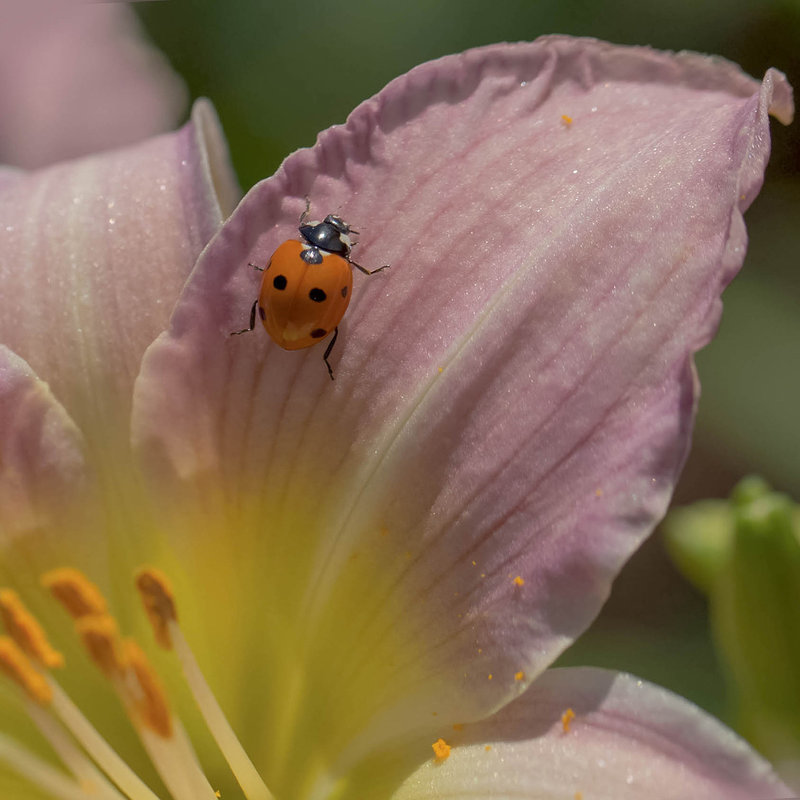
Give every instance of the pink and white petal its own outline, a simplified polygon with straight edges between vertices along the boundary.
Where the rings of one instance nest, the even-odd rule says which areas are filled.
[[[688,447],[696,390],[691,354],[711,338],[722,310],[718,295],[742,263],[746,239],[741,215],[759,187],[769,149],[768,110],[789,121],[792,94],[781,74],[771,71],[762,85],[721,60],[549,36],[531,44],[492,46],[426,64],[399,78],[308,149],[290,156],[276,175],[252,190],[200,258],[166,331],[147,352],[135,391],[133,434],[154,492],[174,513],[169,528],[194,547],[224,529],[228,537],[213,566],[232,570],[243,595],[256,593],[264,606],[264,658],[274,666],[264,718],[301,721],[302,741],[286,752],[341,747],[340,770],[385,740],[447,720],[476,720],[522,690],[595,617],[617,571],[662,515]],[[228,332],[242,327],[259,284],[247,261],[264,265],[278,242],[294,236],[306,194],[317,217],[336,211],[362,232],[356,257],[367,268],[390,263],[392,270],[356,279],[355,298],[332,359],[337,381],[330,382],[319,351],[283,352],[259,333],[231,338]],[[199,610],[219,600],[197,597]]]
[[[0,164],[0,191],[2,191],[21,178],[26,174],[20,169]]]
[[[86,542],[95,496],[94,476],[85,459],[85,445],[82,435],[68,414],[53,396],[47,384],[35,375],[26,362],[0,344],[0,552],[0,581],[4,583],[35,579],[44,563],[51,567],[55,559],[82,553],[82,543],[88,544],[89,564],[102,557],[102,541]],[[22,560],[26,569],[16,569]]]
[[[515,798],[535,800],[642,800],[776,800],[795,796],[773,773],[771,767],[738,736],[691,703],[663,689],[628,675],[590,668],[577,668],[546,671],[522,696],[489,719],[458,732],[446,731],[443,737],[453,746],[449,758],[438,764],[431,757],[393,796],[393,800],[446,800],[450,798]],[[570,708],[575,715],[565,732],[562,717]]]
[[[4,4],[0,39],[0,161],[32,168],[133,143],[175,127],[186,106],[187,93],[183,84],[160,53],[146,42],[134,13],[125,3],[87,3],[76,0],[28,0]]]
[[[123,440],[126,450],[132,387],[143,351],[163,328],[196,257],[231,210],[235,186],[215,112],[205,100],[197,103],[190,122],[178,132],[154,138],[136,146],[57,165],[4,182],[0,191],[0,282],[6,302],[0,320],[0,341],[31,363],[91,442]]]

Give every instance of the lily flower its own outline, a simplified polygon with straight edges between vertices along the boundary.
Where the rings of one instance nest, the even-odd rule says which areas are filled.
[[[625,675],[590,669],[545,670],[598,614],[617,572],[662,516],[688,449],[698,387],[691,355],[712,337],[721,313],[720,293],[742,264],[746,240],[742,214],[759,190],[769,149],[768,114],[791,121],[791,90],[774,69],[759,83],[721,59],[608,45],[594,40],[546,37],[535,42],[482,48],[422,65],[396,80],[251,190],[240,203],[214,113],[201,101],[185,129],[135,147],[33,172],[0,174],[0,342],[0,523],[1,610],[8,632],[0,647],[0,666],[12,677],[1,694],[0,787],[7,797],[44,798],[319,800],[473,797],[775,799],[791,793],[742,740],[684,700]],[[392,266],[374,276],[355,275],[352,306],[341,323],[330,381],[319,347],[284,352],[261,331],[236,337],[259,291],[260,273],[281,241],[294,238],[308,200],[314,219],[336,213],[359,231],[354,257],[365,267]],[[63,766],[36,751],[43,735]]]

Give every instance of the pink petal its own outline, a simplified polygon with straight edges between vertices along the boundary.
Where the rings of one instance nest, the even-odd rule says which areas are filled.
[[[445,800],[449,798],[527,798],[541,800],[583,797],[589,800],[773,800],[794,797],[791,791],[777,779],[768,764],[734,733],[682,698],[630,676],[591,668],[549,670],[520,697],[488,721],[467,727],[463,732],[445,731],[445,738],[453,747],[449,758],[438,766],[430,758],[393,796],[393,800]],[[575,715],[565,732],[561,717],[569,708]]]
[[[156,138],[135,147],[75,161],[28,174],[8,173],[0,181],[0,284],[5,302],[0,320],[0,340],[22,357],[42,376],[79,426],[98,440],[107,436],[111,425],[126,439],[131,390],[143,351],[165,324],[180,290],[200,250],[217,229],[234,202],[234,183],[227,164],[227,154],[214,112],[207,103],[197,105],[192,121],[178,132]]]
[[[187,103],[185,87],[160,54],[145,42],[134,13],[124,3],[87,3],[74,0],[29,0],[5,4],[0,32],[0,110],[0,160],[29,168],[132,143],[174,127]]]
[[[193,542],[225,529],[226,550],[245,597],[250,589],[270,611],[264,629],[297,630],[298,644],[270,655],[277,676],[324,664],[331,685],[318,688],[328,715],[316,727],[327,743],[352,741],[341,768],[385,738],[448,720],[477,718],[517,693],[586,627],[604,602],[615,574],[663,513],[688,447],[696,392],[691,354],[709,340],[719,320],[721,290],[741,265],[746,241],[741,213],[760,187],[769,148],[767,109],[789,120],[791,93],[781,74],[770,70],[762,86],[720,59],[551,36],[530,44],[492,46],[422,65],[355,110],[345,126],[324,131],[315,147],[290,156],[276,175],[253,189],[202,255],[166,332],[146,353],[134,403],[134,437],[155,492],[174,513],[169,528]],[[339,212],[362,233],[355,257],[368,268],[390,262],[392,269],[369,278],[356,274],[355,298],[332,359],[337,381],[329,381],[318,349],[282,352],[261,333],[230,338],[246,319],[260,280],[246,263],[264,264],[278,243],[294,236],[307,193],[316,217]],[[264,717],[286,700],[276,679]],[[317,713],[311,691],[295,718]],[[355,711],[349,701],[367,685],[370,692]]]
[[[14,555],[22,555],[31,577],[36,575],[35,565],[46,550],[49,557],[65,556],[68,547],[75,555],[75,533],[86,529],[95,480],[85,460],[85,445],[83,437],[64,409],[53,396],[46,383],[39,379],[25,362],[6,348],[0,346],[0,499],[0,545],[3,555],[0,565],[0,580],[14,583],[26,577],[12,567]],[[25,537],[38,533],[37,546],[29,549]],[[101,555],[96,549],[94,559]],[[92,541],[93,548],[100,543]]]

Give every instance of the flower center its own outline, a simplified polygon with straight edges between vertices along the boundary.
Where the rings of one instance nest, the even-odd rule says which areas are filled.
[[[0,669],[19,686],[28,715],[67,768],[68,775],[50,765],[12,739],[0,735],[0,760],[58,800],[84,800],[89,797],[104,800],[159,800],[158,796],[140,779],[82,713],[52,676],[51,670],[64,666],[64,657],[52,647],[41,625],[12,589],[0,589],[0,615],[9,635],[0,637]],[[123,637],[102,593],[79,570],[63,567],[43,575],[42,583],[74,619],[75,629],[90,657],[113,687],[152,762],[174,800],[214,800],[218,797],[205,775],[182,724],[169,705],[165,689],[141,647],[131,638]],[[240,743],[205,679],[179,625],[175,601],[168,579],[156,569],[144,568],[136,575],[136,584],[158,645],[176,654],[187,683],[211,733],[248,800],[274,800]]]

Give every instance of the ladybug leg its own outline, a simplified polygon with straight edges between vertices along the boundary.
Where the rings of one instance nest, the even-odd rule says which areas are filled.
[[[302,225],[309,214],[310,210],[310,200],[308,196],[305,196],[305,209],[301,216],[299,220],[299,225]]]
[[[230,335],[237,335],[253,331],[255,326],[256,311],[258,303],[258,299],[256,299],[253,304],[251,310],[249,322],[249,327],[241,330],[231,332]]]
[[[331,366],[328,359],[332,351],[338,336],[338,325],[334,330],[334,334],[325,351],[323,357],[324,362],[328,370],[329,375],[331,379],[334,380],[334,374]]]
[[[367,275],[371,275],[386,269],[390,267],[390,265],[385,265],[372,270],[367,269],[353,261],[348,259],[349,263],[354,267],[355,267],[363,273]]]
[[[260,272],[266,271],[265,270],[265,268],[249,262],[248,265],[249,266]]]

